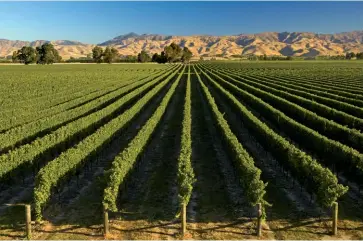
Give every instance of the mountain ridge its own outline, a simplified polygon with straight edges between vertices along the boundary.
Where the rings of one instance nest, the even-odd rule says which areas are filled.
[[[251,34],[247,34],[243,33],[235,35],[218,36],[208,35],[197,35],[185,36],[154,34],[139,34],[132,32],[122,35],[98,44],[96,44],[103,47],[110,46],[115,47],[121,55],[136,55],[142,50],[148,51],[152,54],[163,50],[165,46],[173,42],[177,43],[182,47],[186,46],[192,51],[194,56],[210,56],[221,55],[225,56],[238,55],[259,55],[296,56],[313,57],[319,55],[341,55],[347,52],[363,52],[363,30],[330,34],[307,32],[266,32]],[[72,57],[81,57],[91,53],[95,44],[90,44],[69,40],[42,40],[28,41],[0,39],[0,57],[10,56],[15,51],[23,46],[29,46],[36,47],[47,42],[51,42],[59,52],[61,56],[65,59]]]

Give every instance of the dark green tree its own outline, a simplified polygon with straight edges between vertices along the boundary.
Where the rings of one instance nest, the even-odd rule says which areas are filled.
[[[61,57],[58,52],[51,43],[46,43],[36,48],[37,59],[37,63],[40,64],[51,64],[56,63],[61,61]]]
[[[349,53],[348,51],[346,54],[346,59],[350,60],[351,59],[356,57],[355,53],[351,52]]]
[[[170,63],[178,61],[182,56],[182,51],[181,47],[173,42],[168,46],[165,47],[164,50],[165,55],[168,62]]]
[[[156,53],[152,56],[152,62],[162,63],[166,63],[167,61],[164,51],[162,51],[160,55]]]
[[[30,47],[24,46],[17,52],[17,57],[20,62],[25,64],[26,65],[36,62],[36,52],[34,48]]]
[[[118,51],[114,48],[106,47],[105,51],[103,53],[103,58],[104,62],[111,64],[113,62],[117,59],[118,55]]]
[[[120,55],[117,49],[112,47],[111,50],[111,55],[113,58],[113,62],[115,62],[120,56]]]
[[[151,61],[151,57],[149,55],[146,51],[142,50],[138,55],[138,62],[145,63],[145,62],[149,62]]]
[[[111,64],[113,59],[112,55],[111,48],[107,46],[103,53],[103,60],[106,64],[107,63]]]
[[[102,60],[103,54],[103,49],[101,47],[97,46],[92,49],[92,54],[93,60],[97,63],[102,63],[103,59]]]
[[[12,61],[13,63],[17,63],[19,61],[18,56],[18,51],[14,51],[12,57]]]
[[[124,56],[119,60],[122,62],[134,63],[138,62],[137,60],[137,56],[129,55],[125,56]]]
[[[158,53],[154,53],[151,60],[153,62],[158,62],[160,58],[160,55]]]
[[[159,57],[158,61],[156,62],[165,64],[167,61],[168,63],[166,55],[164,51],[162,51],[160,56]]]
[[[184,63],[188,63],[193,55],[191,51],[186,47],[184,47],[182,54],[181,61]]]

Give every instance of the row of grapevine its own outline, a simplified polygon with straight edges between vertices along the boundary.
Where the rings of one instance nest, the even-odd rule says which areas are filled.
[[[132,141],[128,145],[128,147],[121,152],[118,156],[116,156],[109,171],[107,180],[107,186],[104,191],[103,205],[106,210],[117,211],[117,199],[119,192],[119,188],[125,179],[130,170],[132,169],[136,162],[138,157],[143,151],[148,143],[154,131],[165,112],[167,108],[169,102],[177,87],[184,72],[185,66],[177,78],[177,79],[172,85],[162,100],[159,106],[151,117],[141,129]]]
[[[53,104],[46,108],[38,109],[36,112],[32,106],[25,107],[21,107],[17,110],[18,109],[11,109],[10,113],[5,113],[1,114],[0,119],[0,131],[9,129],[9,128],[36,120],[43,117],[51,116],[76,107],[104,94],[113,89],[113,86],[108,87],[107,83],[104,90],[98,90],[105,84],[101,83],[90,84],[93,89],[91,89],[83,87],[84,93],[75,98],[72,94],[73,91],[72,88],[62,95],[62,98],[68,99],[68,101],[57,101],[58,104]],[[148,75],[141,76],[134,75],[126,77],[125,81],[135,79],[135,77],[140,79],[150,76]],[[56,96],[49,96],[47,99],[42,101],[49,104],[49,100],[57,100]],[[111,80],[113,81],[105,81],[108,83],[114,85],[118,85],[119,81]],[[37,101],[34,105],[36,106],[39,102]]]
[[[360,83],[362,81],[358,80],[351,80],[351,76],[346,76],[345,78],[341,79],[340,79],[335,76],[332,78],[326,79],[322,79],[319,75],[319,78],[315,80],[309,79],[304,78],[306,77],[298,76],[294,76],[292,80],[288,77],[281,75],[283,76],[277,76],[281,79],[284,79],[288,81],[291,80],[295,81],[300,84],[305,84],[306,87],[311,86],[324,90],[324,89],[330,92],[338,94],[343,92],[345,94],[354,98],[362,99],[363,97],[363,89]]]
[[[291,84],[295,84],[298,86],[304,86],[307,88],[311,87],[310,89],[325,91],[337,94],[338,95],[342,94],[353,99],[363,99],[363,92],[359,91],[362,86],[357,86],[358,82],[355,81],[351,82],[349,78],[351,77],[346,75],[346,78],[338,80],[336,77],[332,78],[324,78],[324,76],[318,75],[314,78],[319,77],[315,80],[305,77],[307,76],[294,76],[283,74],[275,74],[270,71],[266,73],[263,73],[259,71],[243,72],[238,70],[232,72],[239,74],[260,77],[270,78],[278,81],[282,81],[287,82]],[[347,90],[351,90],[354,92],[347,92]],[[345,87],[341,86],[344,82]]]
[[[363,152],[363,134],[357,130],[348,128],[332,121],[319,116],[313,112],[306,109],[296,104],[290,102],[285,99],[278,96],[274,95],[270,88],[258,83],[253,84],[258,87],[256,88],[251,85],[238,81],[226,74],[220,71],[219,75],[228,78],[234,85],[238,86],[266,102],[272,105],[276,108],[280,110],[287,115],[295,119],[301,123],[319,132],[319,133],[344,144],[350,146],[359,151]],[[265,89],[266,91],[262,90]]]
[[[85,94],[81,96],[73,97],[72,93],[67,94],[63,94],[63,96],[67,96],[68,100],[59,102],[60,103],[48,106],[39,105],[40,108],[36,107],[38,103],[38,101],[28,106],[24,106],[10,109],[1,113],[0,116],[0,131],[4,131],[23,124],[29,123],[40,118],[57,114],[67,110],[78,106],[94,98],[96,98],[113,89],[113,85],[109,86],[100,90],[100,86],[94,86],[93,89],[85,88],[83,89]],[[43,101],[42,103],[48,103],[48,101]],[[49,99],[52,99],[50,96]],[[53,99],[57,98],[55,97]]]
[[[64,145],[65,142],[69,142],[73,136],[78,136],[83,132],[88,132],[100,125],[112,117],[112,114],[116,113],[121,108],[126,106],[131,101],[137,98],[151,87],[164,78],[164,76],[161,76],[152,81],[147,83],[108,106],[100,110],[82,118],[78,119],[63,126],[49,134],[28,144],[24,145],[5,154],[0,156],[0,179],[14,170],[25,164],[31,165],[37,161],[37,157],[44,152],[60,144]]]
[[[329,97],[323,97],[325,96],[319,94],[315,94],[311,91],[299,90],[296,88],[292,87],[288,87],[285,85],[280,85],[272,83],[267,81],[268,85],[272,86],[278,89],[284,90],[299,96],[312,100],[316,101],[323,104],[344,112],[357,117],[362,118],[363,116],[363,108],[361,108],[352,104],[348,103],[344,101],[337,100]]]
[[[345,63],[340,66],[330,62],[329,66],[321,63],[303,62],[305,63],[287,62],[284,63],[280,62],[259,62],[251,63],[243,62],[230,62],[223,64],[214,62],[209,62],[208,64],[218,69],[227,68],[241,74],[245,74],[252,75],[257,74],[267,76],[277,76],[289,79],[296,79],[297,82],[306,82],[315,81],[317,85],[327,85],[328,90],[337,86],[341,87],[341,90],[346,90],[345,86],[353,90],[356,88],[350,88],[351,84],[359,89],[362,89],[361,85],[357,84],[361,82],[362,70],[358,63]]]
[[[133,106],[117,117],[113,119],[80,142],[75,146],[62,153],[59,157],[52,161],[39,171],[36,178],[36,185],[34,190],[35,208],[38,220],[42,218],[42,209],[48,201],[51,195],[52,188],[56,187],[60,181],[70,175],[74,175],[77,169],[81,168],[90,156],[95,154],[99,150],[111,141],[117,131],[124,127],[128,123],[140,112],[141,112],[147,103],[156,95],[172,80],[176,73],[176,71],[148,92],[135,104]]]
[[[280,85],[287,88],[290,88],[313,94],[342,102],[359,107],[363,105],[363,95],[355,94],[351,93],[341,90],[342,91],[330,90],[330,89],[317,86],[313,86],[311,85],[298,82],[292,82],[294,78],[289,79],[280,77],[272,76],[262,76],[255,74],[248,77],[260,78],[275,84]]]
[[[358,90],[363,89],[359,84],[362,79],[359,78],[361,74],[353,68],[349,68],[349,65],[339,69],[335,67],[333,68],[326,68],[326,66],[318,66],[311,68],[312,66],[305,65],[300,68],[294,68],[291,66],[285,66],[281,68],[270,68],[270,67],[262,69],[260,68],[251,69],[248,71],[240,71],[243,69],[234,69],[235,72],[242,72],[248,74],[262,74],[266,76],[276,76],[284,78],[288,80],[292,78],[294,81],[302,83],[310,83],[319,86],[324,86],[328,89],[332,88],[339,87],[344,91],[344,84],[342,83],[347,83],[348,87],[358,87]]]
[[[71,109],[68,111],[62,112],[56,115],[42,118],[36,121],[17,127],[13,128],[6,132],[0,134],[0,152],[5,149],[12,148],[20,142],[32,136],[49,128],[60,125],[65,122],[68,122],[98,110],[107,105],[115,101],[122,96],[128,93],[134,89],[150,81],[158,76],[153,75],[139,81],[135,80],[125,82],[121,85],[115,90],[94,100],[87,103],[76,108]],[[171,73],[169,71],[160,76],[167,76]]]
[[[33,111],[37,111],[50,108],[54,106],[61,105],[69,102],[74,101],[80,98],[83,98],[88,95],[101,90],[105,88],[109,88],[111,86],[119,83],[119,81],[109,80],[102,83],[97,83],[91,84],[87,86],[75,86],[72,88],[71,86],[67,89],[63,91],[59,91],[58,93],[50,94],[47,93],[39,97],[24,100],[14,101],[12,103],[8,103],[6,107],[1,112],[2,115],[11,114],[18,111],[25,110],[26,112],[30,109]]]
[[[193,188],[193,184],[195,181],[195,177],[191,161],[192,149],[191,124],[192,126],[191,103],[191,98],[190,67],[189,65],[187,82],[183,116],[182,130],[181,143],[180,154],[178,162],[178,185],[179,199],[179,203],[187,205],[191,196]]]
[[[324,88],[319,87],[314,85],[295,82],[293,82],[294,79],[285,80],[285,79],[279,77],[273,76],[268,76],[270,77],[263,76],[256,74],[250,76],[256,78],[267,81],[270,83],[278,84],[284,86],[295,89],[307,92],[316,94],[317,95],[322,96],[351,104],[362,108],[363,104],[363,96],[357,95],[352,94],[344,91],[337,91],[331,90]]]
[[[201,70],[208,80],[229,102],[238,112],[244,124],[264,147],[267,150],[273,154],[280,163],[282,165],[289,170],[294,177],[302,184],[304,185],[307,191],[316,195],[318,203],[324,206],[330,206],[349,189],[339,184],[336,176],[327,168],[322,167],[315,159],[303,152],[274,131],[253,114],[244,106],[238,101],[236,97],[226,90],[202,70]]]
[[[227,152],[229,152],[235,165],[234,165],[238,170],[240,183],[244,191],[245,197],[252,206],[257,205],[255,204],[260,203],[264,205],[268,203],[264,200],[265,190],[266,185],[260,178],[261,174],[261,170],[256,167],[253,159],[239,142],[237,138],[231,130],[227,122],[224,118],[222,113],[219,110],[215,102],[213,97],[201,79],[198,73],[196,73],[198,81],[202,88],[205,97],[212,111],[215,120],[219,130],[221,134],[221,138],[224,142],[228,148]]]
[[[55,77],[44,75],[48,78],[47,82],[54,83],[51,89],[47,88],[49,85],[42,86],[41,88],[36,88],[33,95],[26,95],[32,88],[25,83],[23,86],[18,86],[18,90],[9,93],[16,93],[11,96],[4,95],[9,101],[6,100],[3,106],[13,109],[19,107],[28,107],[39,108],[37,104],[50,106],[64,102],[72,98],[81,97],[89,93],[109,86],[117,83],[121,80],[127,80],[138,77],[144,77],[150,75],[150,73],[128,73],[123,70],[117,78],[107,78],[107,74],[103,76],[102,82],[93,81],[90,79],[85,81],[74,81],[76,76],[59,75],[62,77],[61,82],[56,82],[52,79]],[[42,80],[38,80],[38,84],[42,83]],[[39,75],[39,77],[45,77],[40,75]]]
[[[338,81],[336,76],[328,79],[324,79],[324,76],[319,73],[314,73],[314,75],[310,77],[307,77],[308,69],[306,72],[302,72],[300,77],[292,74],[298,71],[295,70],[287,69],[291,72],[285,73],[277,73],[271,69],[267,69],[266,73],[263,70],[265,69],[258,69],[251,71],[244,71],[228,68],[229,72],[230,71],[237,75],[247,77],[263,78],[269,80],[273,80],[277,83],[285,83],[290,84],[293,89],[292,85],[294,85],[301,90],[308,89],[307,93],[308,92],[313,91],[321,91],[319,92],[315,92],[316,94],[325,96],[327,97],[337,95],[350,99],[351,104],[361,103],[363,99],[363,92],[358,90],[360,89],[359,83],[353,84],[349,82],[349,79],[353,77],[348,75],[344,78]],[[227,68],[216,68],[219,70],[227,69]],[[344,85],[341,87],[337,88],[336,85]],[[211,65],[214,70],[215,66]],[[313,80],[314,77],[317,80]]]
[[[216,75],[215,76],[219,79],[221,83],[238,96],[253,109],[257,110],[263,116],[300,145],[316,154],[320,156],[321,160],[325,162],[329,166],[335,166],[340,171],[346,173],[348,177],[361,183],[362,183],[363,165],[363,155],[357,151],[336,141],[331,140],[315,131],[299,123],[285,115],[283,112],[277,110],[252,94],[244,90],[239,88]]]
[[[334,121],[343,125],[347,125],[348,127],[363,130],[363,120],[354,116],[348,114],[344,112],[336,110],[327,106],[305,98],[292,94],[287,91],[280,90],[270,87],[265,84],[260,84],[260,80],[253,78],[253,81],[242,77],[231,74],[228,75],[233,76],[244,82],[257,87],[275,95],[283,98],[300,106],[310,110],[318,115]]]
[[[349,114],[355,116],[359,118],[363,118],[363,108],[360,108],[356,106],[343,102],[328,98],[313,94],[305,91],[297,90],[296,89],[283,86],[271,83],[272,82],[266,82],[265,84],[273,87],[280,90],[283,90],[296,95],[312,100],[316,101],[322,104],[329,106],[333,108]]]

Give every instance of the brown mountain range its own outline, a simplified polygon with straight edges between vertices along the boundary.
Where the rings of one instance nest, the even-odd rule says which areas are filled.
[[[237,55],[247,55],[252,54],[257,55],[300,56],[308,57],[322,55],[341,55],[347,52],[363,52],[363,31],[346,32],[337,34],[319,34],[307,32],[267,32],[256,34],[244,34],[228,36],[211,36],[207,35],[193,36],[173,36],[150,34],[139,35],[134,33],[119,36],[113,39],[100,44],[98,46],[113,46],[118,49],[119,53],[123,55],[137,55],[142,49],[152,53],[161,52],[165,46],[173,42],[178,44],[183,47],[186,46],[193,52],[194,56],[209,56],[222,55],[226,56]],[[35,47],[47,42],[51,42],[59,52],[61,56],[65,59],[72,57],[78,57],[87,56],[95,45],[82,43],[75,41],[63,40],[51,41],[39,40],[31,42],[24,41],[0,39],[0,56],[5,57],[13,54],[12,52],[24,46],[31,46]]]

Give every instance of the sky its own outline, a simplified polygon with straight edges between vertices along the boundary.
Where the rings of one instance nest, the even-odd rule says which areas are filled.
[[[255,33],[271,31],[279,32],[288,31],[306,31],[320,33],[335,33],[358,30],[363,30],[363,2],[206,2],[201,2],[0,2],[0,39],[21,40],[31,41],[36,40],[74,40],[86,43],[97,44],[128,32],[171,35],[233,35],[243,33]]]

